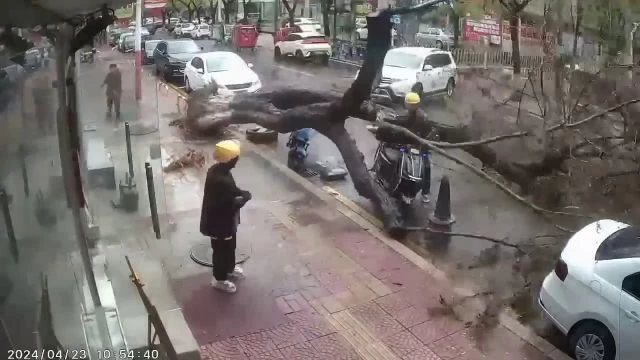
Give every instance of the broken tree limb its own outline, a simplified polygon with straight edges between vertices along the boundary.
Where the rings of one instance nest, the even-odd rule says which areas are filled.
[[[542,208],[528,201],[516,193],[500,182],[488,175],[483,171],[456,156],[450,154],[438,147],[432,142],[419,137],[405,128],[387,123],[381,123],[376,132],[376,136],[379,140],[391,138],[397,139],[403,137],[402,143],[411,144],[418,146],[426,146],[431,150],[467,168],[477,175],[493,184],[508,195],[524,205],[530,208],[537,213],[545,215],[549,214],[591,218],[591,216],[566,212],[555,211]]]
[[[570,124],[562,123],[552,126],[546,129],[547,133],[565,128],[571,128],[583,125],[596,119],[606,115],[607,114],[618,110],[626,106],[636,103],[640,102],[640,99],[634,99],[632,100],[626,101],[610,107],[597,113],[587,117],[581,120]]]

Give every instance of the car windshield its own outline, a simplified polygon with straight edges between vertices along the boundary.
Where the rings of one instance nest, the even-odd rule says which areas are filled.
[[[155,49],[159,41],[147,41],[149,42],[145,42],[145,50],[150,51],[151,51]]]
[[[189,53],[195,53],[200,51],[200,49],[196,43],[192,41],[177,41],[173,42],[168,42],[168,54]]]
[[[247,68],[246,62],[241,58],[234,54],[223,54],[217,55],[210,56],[206,59],[207,69],[209,73],[216,72],[228,71],[237,70],[243,70]]]
[[[398,52],[388,52],[385,57],[384,62],[384,66],[388,66],[402,68],[416,69],[420,67],[422,62],[422,58],[416,55],[406,53]]]

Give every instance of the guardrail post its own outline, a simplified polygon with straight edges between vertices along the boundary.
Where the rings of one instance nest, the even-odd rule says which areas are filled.
[[[160,239],[161,237],[157,207],[153,174],[152,168],[149,162],[145,162],[145,167],[147,183],[148,190],[149,202],[153,227],[156,237],[156,239]]]
[[[10,245],[11,252],[15,261],[18,262],[19,258],[19,252],[11,215],[9,205],[9,197],[4,187],[0,185],[0,205],[2,209],[5,226]]]
[[[134,172],[132,156],[131,135],[129,122],[125,122],[125,135],[126,147],[128,164],[129,176],[132,180],[134,177]]]

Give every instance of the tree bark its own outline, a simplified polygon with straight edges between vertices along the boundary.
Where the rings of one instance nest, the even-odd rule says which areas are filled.
[[[511,42],[512,44],[512,58],[513,74],[521,74],[521,63],[519,43],[519,33],[520,17],[518,13],[514,13],[510,15],[509,23],[510,25]]]
[[[326,37],[330,37],[331,35],[330,26],[329,11],[331,0],[320,0],[322,14],[324,33]]]

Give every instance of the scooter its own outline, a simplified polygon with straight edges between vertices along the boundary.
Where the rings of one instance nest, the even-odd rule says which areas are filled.
[[[411,146],[392,144],[381,142],[376,150],[372,169],[378,181],[386,191],[399,201],[402,213],[406,216],[411,209],[411,205],[421,189],[424,157],[428,155],[422,153],[419,149]],[[377,126],[367,126],[368,130],[373,133],[377,130]]]
[[[314,129],[306,128],[291,132],[290,136],[286,145],[289,149],[288,153],[287,166],[291,169],[299,173],[305,170],[305,160],[308,154],[308,148]]]

